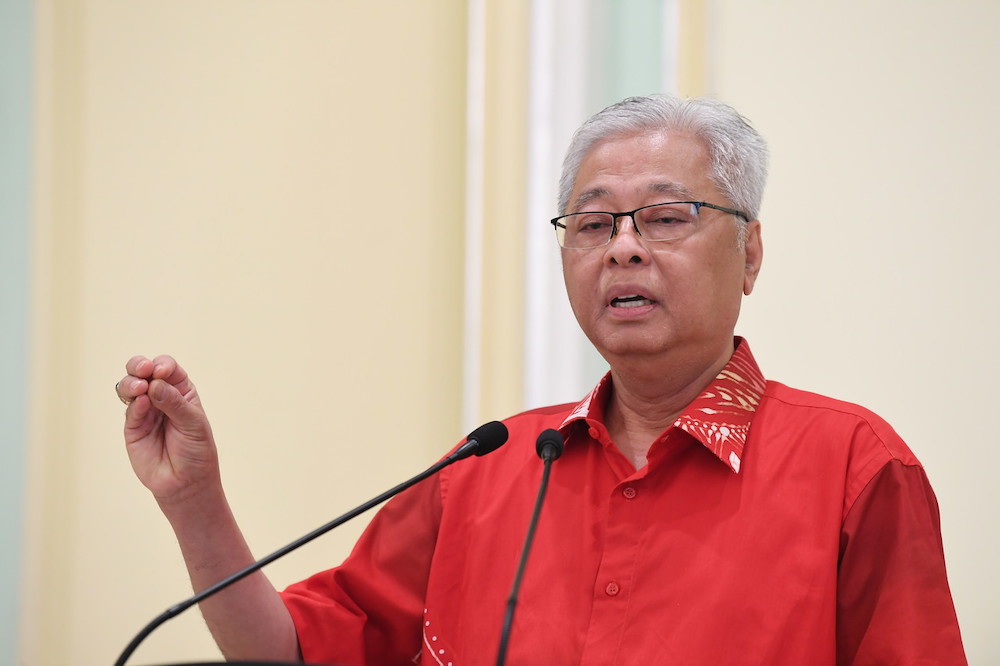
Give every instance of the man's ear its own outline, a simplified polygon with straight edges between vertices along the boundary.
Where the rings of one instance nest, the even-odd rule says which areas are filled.
[[[759,220],[753,220],[747,223],[744,249],[745,253],[745,267],[743,293],[748,296],[752,291],[761,266],[763,251],[761,233],[761,224]]]

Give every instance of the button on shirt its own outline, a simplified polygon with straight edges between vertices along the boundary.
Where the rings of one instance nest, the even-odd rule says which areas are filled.
[[[376,516],[345,563],[290,587],[282,594],[294,620],[305,660],[342,664],[494,664],[505,606],[542,471],[533,443],[542,429],[557,427],[567,439],[564,454],[553,465],[549,489],[523,581],[508,650],[508,664],[800,664],[966,663],[945,572],[936,501],[919,462],[885,421],[861,407],[765,381],[745,342],[739,340],[728,366],[650,447],[647,465],[637,471],[611,441],[604,424],[604,407],[613,389],[609,375],[580,403],[535,410],[508,419],[509,443],[489,456],[460,462],[390,501]]]

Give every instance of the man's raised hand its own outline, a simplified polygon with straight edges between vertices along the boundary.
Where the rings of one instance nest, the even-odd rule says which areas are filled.
[[[126,375],[116,385],[117,396],[127,405],[124,428],[125,445],[134,471],[140,480],[161,504],[181,502],[208,489],[217,490],[220,484],[216,449],[210,426],[197,392],[186,371],[170,356],[162,355],[151,359],[136,355],[126,363]]]

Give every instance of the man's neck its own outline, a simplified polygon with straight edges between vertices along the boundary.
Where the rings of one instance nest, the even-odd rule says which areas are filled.
[[[623,454],[639,469],[646,464],[647,455],[652,444],[705,389],[718,375],[731,358],[734,349],[731,345],[716,354],[709,355],[704,359],[682,363],[665,358],[660,362],[641,361],[612,364],[612,391],[605,410],[605,423],[612,440]]]

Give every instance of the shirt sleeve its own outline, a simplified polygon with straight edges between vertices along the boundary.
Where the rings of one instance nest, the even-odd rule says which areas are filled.
[[[894,459],[885,464],[866,486],[847,515],[842,528],[838,582],[837,635],[837,666],[862,666],[880,664],[967,665],[952,598],[947,581],[937,502],[921,465],[908,465]]]
[[[434,477],[418,484],[392,499],[376,515],[345,562],[339,567],[322,572],[287,588],[281,595],[293,618],[303,658],[307,662],[349,665],[408,663],[420,652],[422,643],[422,621],[427,581],[441,514],[441,504],[438,478]]]

